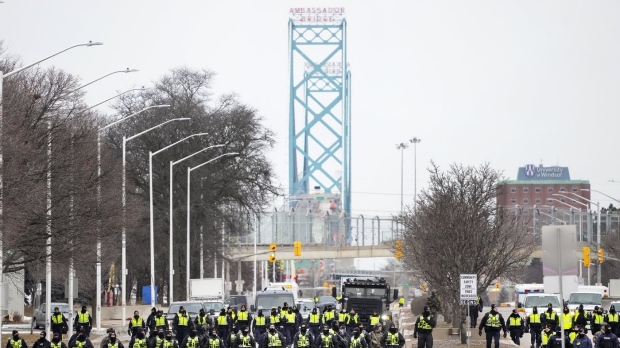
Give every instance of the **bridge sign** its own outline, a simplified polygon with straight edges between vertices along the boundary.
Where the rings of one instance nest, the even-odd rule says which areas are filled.
[[[460,301],[462,305],[476,304],[477,300],[477,274],[460,274]]]

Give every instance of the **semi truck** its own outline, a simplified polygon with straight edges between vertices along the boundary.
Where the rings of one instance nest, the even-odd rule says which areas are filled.
[[[358,315],[362,323],[368,328],[370,321],[370,316],[376,311],[380,316],[380,322],[385,325],[392,321],[392,313],[389,305],[398,299],[398,289],[393,289],[392,293],[390,287],[384,278],[379,278],[371,277],[369,278],[348,278],[343,281],[340,289],[342,298],[347,312],[353,309]],[[337,291],[335,287],[332,290],[332,296],[337,297]]]

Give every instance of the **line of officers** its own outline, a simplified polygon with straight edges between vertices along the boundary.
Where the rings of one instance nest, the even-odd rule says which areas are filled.
[[[230,308],[224,309],[213,319],[203,310],[193,319],[182,306],[175,316],[170,328],[163,313],[154,309],[146,322],[135,312],[128,327],[132,337],[127,348],[285,348],[403,348],[405,339],[393,322],[385,329],[379,321],[379,316],[376,312],[369,318],[370,322],[376,321],[375,325],[371,325],[372,331],[367,331],[365,325],[355,311],[337,313],[329,306],[321,314],[315,307],[305,321],[296,307],[289,307],[285,302],[282,307],[272,308],[270,313],[266,316],[260,308],[256,316],[252,316],[244,305],[236,312]],[[101,348],[125,348],[116,338],[116,333],[111,329],[102,342]]]
[[[480,336],[484,327],[486,334],[487,348],[491,348],[491,342],[495,339],[495,348],[499,348],[499,337],[502,330],[505,338],[508,331],[512,340],[515,344],[520,345],[524,332],[529,332],[531,337],[530,348],[551,347],[558,347],[562,346],[561,335],[564,331],[566,347],[583,348],[620,348],[617,336],[620,327],[619,314],[612,304],[608,313],[603,313],[602,308],[596,306],[593,312],[588,314],[581,304],[576,311],[570,311],[568,307],[564,305],[562,313],[558,314],[553,309],[552,304],[549,303],[545,312],[539,313],[537,307],[533,307],[532,313],[523,320],[515,308],[507,321],[497,312],[497,306],[493,304],[490,312],[486,313],[480,322],[479,331]],[[588,331],[587,327],[589,323],[594,338],[592,341],[587,335]]]

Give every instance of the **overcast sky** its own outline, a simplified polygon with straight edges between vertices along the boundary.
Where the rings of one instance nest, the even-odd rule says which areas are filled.
[[[531,1],[473,0],[379,1],[357,0],[176,1],[142,0],[121,1],[47,0],[5,0],[0,6],[0,35],[10,53],[20,55],[26,64],[75,44],[91,40],[104,42],[103,46],[74,49],[45,62],[81,76],[85,83],[117,69],[134,68],[140,72],[110,77],[87,88],[87,103],[95,104],[131,87],[148,86],[173,67],[207,68],[217,73],[214,85],[216,93],[236,92],[244,102],[256,108],[276,134],[278,143],[271,156],[283,188],[288,187],[288,14],[290,7],[345,7],[348,26],[348,54],[352,75],[352,206],[354,214],[387,216],[400,210],[400,154],[395,145],[416,136],[423,140],[417,147],[417,187],[422,190],[428,183],[427,167],[432,159],[443,167],[455,162],[478,166],[486,161],[514,180],[519,167],[529,163],[568,166],[573,179],[589,179],[593,188],[619,198],[620,182],[620,164],[617,159],[620,118],[620,1]],[[414,191],[414,148],[405,149],[405,203],[411,203]],[[611,200],[593,193],[592,197],[607,206]]]

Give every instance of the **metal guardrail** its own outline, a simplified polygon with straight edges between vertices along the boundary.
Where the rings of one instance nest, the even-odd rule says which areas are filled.
[[[255,227],[257,234],[256,238],[258,245],[278,244],[283,245],[292,245],[294,241],[300,241],[304,244],[311,244],[329,246],[368,246],[379,245],[394,241],[402,232],[402,226],[390,217],[381,217],[377,216],[370,218],[360,215],[356,217],[350,217],[326,213],[318,214],[309,212],[305,213],[291,212],[277,212],[266,213],[261,216],[260,221]],[[229,243],[243,245],[253,245],[255,236],[252,234],[238,237],[229,237]]]

